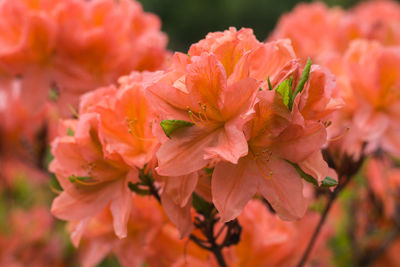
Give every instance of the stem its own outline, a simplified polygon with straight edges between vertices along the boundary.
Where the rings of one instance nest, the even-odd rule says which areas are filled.
[[[220,267],[226,267],[227,265],[223,256],[222,252],[222,248],[220,246],[216,245],[211,248],[211,250],[217,260]]]
[[[311,252],[317,238],[322,228],[322,227],[326,220],[328,214],[333,203],[336,198],[337,194],[333,192],[330,196],[327,205],[324,210],[316,228],[314,232],[302,257],[297,266],[300,267],[304,266]]]
[[[318,236],[321,231],[322,227],[324,224],[334,201],[336,200],[340,192],[344,189],[351,179],[351,177],[350,177],[346,179],[342,179],[345,177],[341,177],[343,178],[338,180],[344,180],[344,182],[339,184],[335,189],[330,195],[326,206],[317,225],[304,253],[301,259],[297,265],[297,267],[303,267],[305,264],[313,248]]]
[[[195,234],[190,234],[189,239],[193,241],[196,245],[208,251],[212,252],[216,259],[220,267],[227,267],[222,251],[224,247],[227,247],[238,243],[240,238],[241,231],[241,227],[236,219],[224,224],[216,235],[214,235],[215,224],[220,220],[215,217],[215,213],[211,211],[208,215],[203,214],[204,218],[200,219],[198,216],[194,224],[196,228],[200,229],[202,233],[206,238],[206,240],[201,239],[194,235]],[[144,186],[147,186],[149,195],[152,195],[161,205],[161,198],[159,194],[159,189],[154,184],[154,180],[149,174],[145,174],[141,176],[141,180]],[[225,227],[228,227],[224,241],[220,244],[217,243],[217,239],[222,232]]]

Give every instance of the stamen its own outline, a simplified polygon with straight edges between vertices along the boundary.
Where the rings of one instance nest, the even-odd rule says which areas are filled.
[[[200,126],[198,122],[202,120],[194,114],[191,110],[190,107],[187,107],[187,112],[188,110],[189,117],[192,123],[196,125],[196,126]]]
[[[62,193],[62,191],[55,188],[54,186],[50,185],[49,186],[50,190],[54,193],[58,195]]]
[[[71,112],[75,118],[79,118],[79,114],[78,113],[75,109],[71,104],[68,104],[68,108]]]
[[[206,110],[208,109],[206,109],[207,107],[205,103],[202,107],[202,111],[204,115],[206,121],[209,121],[209,119],[208,119]]]
[[[78,179],[76,180],[75,181],[75,182],[81,185],[88,186],[98,185],[99,184],[103,182],[101,181],[96,180],[89,182],[84,181],[79,179]]]
[[[272,151],[267,150],[263,150],[260,156],[260,153],[256,153],[250,149],[250,151],[255,161],[256,165],[264,179],[269,180],[272,178],[272,171],[265,170],[268,169],[265,165],[268,164],[272,155]]]
[[[345,136],[348,132],[350,128],[348,127],[346,127],[346,129],[344,133],[338,136],[328,140],[330,142],[339,140]]]
[[[128,118],[126,118],[127,125],[128,129],[128,132],[135,138],[142,141],[155,141],[155,139],[153,138],[146,138],[140,137],[136,129],[136,127],[138,123],[138,119],[136,118],[132,120],[131,120]]]
[[[86,186],[91,186],[96,185],[101,183],[103,182],[99,180],[95,180],[93,177],[88,176],[86,177],[81,177],[74,175],[72,175],[67,178],[73,183],[75,183]]]
[[[327,128],[332,124],[332,121],[327,121],[323,122],[324,127]]]

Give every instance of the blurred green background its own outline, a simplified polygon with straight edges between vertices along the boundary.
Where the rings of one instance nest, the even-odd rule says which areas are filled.
[[[234,26],[238,28],[245,27],[249,27],[254,29],[255,34],[259,40],[264,40],[275,26],[280,16],[284,13],[292,10],[294,6],[300,2],[312,2],[310,1],[276,0],[139,0],[142,4],[145,11],[152,12],[161,17],[162,23],[162,30],[168,34],[169,38],[169,49],[176,51],[186,52],[191,44],[196,42],[203,38],[209,32],[225,30],[230,26]],[[341,6],[346,8],[350,7],[361,0],[325,0],[324,2],[330,6]]]

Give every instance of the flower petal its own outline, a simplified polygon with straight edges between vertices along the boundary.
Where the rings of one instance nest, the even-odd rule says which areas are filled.
[[[177,130],[172,136],[172,138],[163,143],[157,153],[159,167],[156,169],[159,175],[166,176],[179,176],[188,174],[196,171],[207,165],[208,160],[204,158],[204,152],[205,148],[215,145],[218,139],[221,129],[218,129],[214,131],[201,127],[188,127]]]
[[[215,167],[212,179],[212,192],[213,202],[220,214],[221,222],[226,222],[234,219],[239,215],[248,201],[253,197],[256,192],[258,183],[258,178],[260,175],[254,162],[247,157],[246,157],[239,160],[238,164],[234,164],[226,162],[220,162]]]
[[[303,195],[303,185],[302,180],[294,168],[288,163],[281,159],[271,158],[268,164],[271,173],[271,177],[268,179],[260,179],[259,191],[268,201],[275,210],[282,220],[294,220],[302,218],[305,214],[308,203]]]
[[[188,202],[188,201],[196,187],[198,179],[198,174],[199,173],[195,172],[190,174],[182,176],[165,178],[165,184],[163,194],[168,194],[170,199],[177,205],[184,207]]]
[[[182,207],[174,202],[172,198],[167,194],[163,193],[161,196],[161,202],[164,210],[167,216],[178,229],[180,233],[180,237],[183,238],[189,235],[192,231],[194,227],[191,218],[191,208],[192,204],[191,197],[187,203],[184,207]]]

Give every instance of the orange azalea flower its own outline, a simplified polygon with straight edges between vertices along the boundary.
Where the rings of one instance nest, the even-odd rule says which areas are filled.
[[[383,47],[378,42],[359,41],[353,42],[344,56],[328,61],[327,66],[337,75],[339,91],[346,104],[343,110],[337,112],[333,121],[333,127],[329,128],[331,137],[342,136],[332,145],[357,158],[361,155],[363,145],[367,144],[363,152],[370,153],[380,148],[394,155],[400,156],[400,139],[398,133],[400,126],[399,122],[400,114],[400,47]],[[348,133],[343,136],[345,126],[349,128]]]
[[[28,210],[15,209],[15,205],[10,211],[4,221],[1,222],[8,227],[0,229],[0,266],[30,266],[37,267],[49,265],[59,267],[66,266],[63,261],[63,255],[62,240],[53,232],[54,228],[55,220],[48,211],[47,207],[35,206]]]
[[[195,266],[193,267],[218,266],[210,252],[199,247],[187,238],[183,239],[180,239],[179,233],[176,228],[169,224],[165,224],[157,235],[157,236],[150,245],[151,251],[146,259],[146,263],[151,267],[166,267],[171,266],[184,267]]]
[[[158,142],[154,137],[152,131],[152,123],[154,116],[153,111],[145,99],[144,92],[145,88],[149,86],[156,81],[161,74],[160,72],[150,73],[146,72],[142,73],[134,72],[128,76],[124,76],[119,79],[119,89],[112,86],[98,89],[85,95],[81,98],[80,107],[81,113],[95,113],[99,115],[100,119],[99,129],[101,138],[105,144],[103,149],[106,157],[120,156],[127,164],[133,167],[143,168],[145,164],[149,162],[153,155],[155,146]]]
[[[241,242],[235,247],[229,248],[225,255],[230,266],[295,266],[301,257],[311,236],[319,217],[317,214],[309,213],[301,220],[297,222],[285,222],[281,220],[275,215],[269,212],[266,206],[260,201],[253,200],[248,203],[243,212],[238,218],[242,228]],[[330,253],[328,249],[324,244],[331,234],[330,228],[325,228],[318,238],[308,263],[314,266],[329,266]]]
[[[320,182],[328,175],[335,177],[334,173],[323,160],[319,149],[326,143],[326,130],[321,120],[325,120],[326,116],[341,106],[342,102],[335,95],[333,77],[327,72],[316,66],[312,67],[309,81],[300,75],[300,65],[296,60],[289,42],[284,40],[263,44],[257,42],[249,29],[243,29],[238,32],[233,28],[222,33],[212,33],[189,50],[190,57],[179,53],[175,54],[171,68],[155,85],[148,88],[149,100],[159,112],[161,123],[179,120],[186,125],[171,133],[169,139],[156,127],[155,132],[162,144],[157,153],[158,163],[156,170],[160,176],[168,176],[166,184],[173,183],[180,193],[174,192],[170,199],[179,195],[190,196],[190,192],[194,190],[197,179],[192,174],[207,166],[215,166],[212,181],[212,196],[214,204],[221,214],[223,223],[236,217],[250,198],[259,190],[271,203],[282,218],[289,219],[300,218],[304,214],[307,204],[302,193],[302,179],[292,164],[296,164],[307,173],[315,177]],[[295,97],[284,96],[272,89],[287,83],[286,93]],[[175,217],[180,213],[179,209],[175,209]],[[257,86],[260,91],[255,100]],[[188,219],[189,209],[185,214]],[[166,214],[173,214],[172,210]]]
[[[243,126],[251,117],[254,112],[255,97],[257,89],[261,86],[266,87],[266,80],[263,84],[255,78],[266,74],[262,66],[267,66],[273,82],[281,77],[275,77],[279,66],[285,64],[285,60],[270,58],[279,54],[288,61],[293,54],[284,42],[266,45],[259,43],[249,29],[236,30],[232,27],[230,30],[220,33],[209,34],[206,39],[192,46],[189,52],[190,56],[176,53],[169,71],[153,86],[148,89],[149,100],[159,113],[160,120],[182,120],[193,127],[183,127],[172,134],[170,139],[157,135],[162,144],[157,153],[158,163],[157,171],[160,175],[171,176],[185,175],[203,168],[213,160],[221,160],[237,163],[238,159],[248,153],[247,142],[243,130]],[[277,50],[276,54],[271,52]]]
[[[370,1],[359,4],[353,10],[345,11],[337,7],[333,8],[328,8],[324,3],[298,4],[292,12],[282,16],[277,26],[269,39],[290,38],[292,41],[294,49],[297,55],[305,61],[309,56],[317,63],[322,63],[325,59],[335,55],[342,55],[347,49],[352,41],[358,39],[364,39],[375,40],[385,45],[400,45],[400,5],[394,1]]]
[[[3,71],[13,74],[21,74],[27,71],[31,68],[37,69],[46,66],[51,63],[54,54],[56,50],[57,38],[57,25],[54,14],[57,5],[64,1],[51,1],[47,0],[39,1],[28,1],[17,0],[13,1],[2,1],[0,5],[0,12],[1,16],[0,23],[0,65]]]
[[[97,114],[93,113],[81,114],[75,129],[70,129],[75,135],[58,137],[52,144],[52,153],[55,158],[50,165],[49,169],[57,175],[57,178],[64,191],[53,201],[52,209],[52,213],[57,217],[64,220],[73,221],[79,220],[82,225],[86,224],[90,218],[94,216],[108,205],[113,216],[115,233],[121,238],[126,236],[126,226],[131,206],[131,193],[128,187],[128,181],[136,181],[138,173],[136,168],[131,168],[127,165],[119,157],[119,161],[115,156],[112,160],[104,158],[103,148],[104,144],[101,139],[98,130],[99,118]]]
[[[55,160],[51,163],[50,170],[56,174],[64,191],[54,200],[52,210],[53,214],[62,219],[72,221],[79,220],[82,225],[108,205],[113,216],[115,233],[121,238],[126,236],[126,226],[131,204],[131,193],[128,187],[128,182],[134,182],[138,180],[138,168],[142,168],[151,158],[156,141],[153,137],[151,129],[152,112],[147,103],[144,96],[144,86],[149,85],[158,77],[158,73],[135,73],[121,78],[119,91],[114,87],[101,88],[83,96],[78,121],[64,121],[63,134],[54,141],[52,150]],[[75,205],[80,208],[70,209]]]
[[[133,70],[156,70],[162,68],[166,56],[165,49],[167,39],[165,35],[160,32],[161,23],[155,15],[144,13],[138,1],[122,0],[117,3],[113,0],[87,1],[75,0],[68,1],[58,9],[57,16],[59,31],[57,57],[54,63],[57,71],[55,79],[62,89],[71,90],[81,93],[88,90],[111,83],[117,80],[119,76],[127,74]]]
[[[95,88],[116,82],[121,75],[125,75],[134,70],[142,71],[147,70],[151,71],[164,68],[167,54],[165,47],[168,39],[160,30],[161,24],[158,18],[154,15],[144,12],[138,2],[127,0],[118,1],[110,0],[91,1],[77,0],[4,0],[0,4],[0,74],[12,79],[16,75],[22,76],[22,88],[21,98],[24,104],[34,113],[48,101],[48,95],[55,87],[59,95],[56,102],[62,116],[70,115],[69,106],[76,106],[80,95]]]
[[[369,161],[366,170],[367,171],[366,175],[369,184],[376,197],[380,200],[383,206],[385,216],[389,219],[393,217],[399,198],[400,178],[400,169],[392,166],[393,163],[390,158],[374,158]]]
[[[114,253],[122,266],[142,266],[147,256],[152,254],[152,248],[150,245],[158,235],[164,222],[163,215],[156,200],[150,197],[136,196],[132,196],[132,207],[127,225],[127,237],[123,239],[119,239],[115,237],[113,227],[113,219],[112,215],[107,208],[102,210],[100,213],[89,221],[85,229],[80,228],[78,223],[73,222],[68,224],[73,236],[82,236],[82,241],[80,246],[82,266],[86,267],[97,266],[105,256],[110,253]]]
[[[281,38],[287,38],[291,39],[295,51],[298,56],[305,61],[309,56],[314,61],[320,63],[322,59],[333,53],[343,52],[347,47],[349,41],[356,38],[361,37],[361,27],[357,21],[347,13],[339,8],[334,8],[330,9],[324,4],[319,2],[309,4],[303,3],[296,6],[293,11],[282,16],[278,22],[277,26],[269,39],[274,40]]]
[[[225,162],[220,162],[216,164],[212,179],[212,188],[213,202],[220,213],[222,222],[231,220],[238,216],[245,205],[258,191],[266,198],[281,218],[288,220],[301,218],[305,213],[307,205],[306,199],[303,195],[303,181],[294,164],[313,177],[320,183],[328,175],[335,178],[336,174],[327,165],[323,159],[320,150],[327,140],[325,127],[321,120],[328,114],[342,105],[339,99],[330,99],[335,85],[333,78],[329,73],[316,66],[312,66],[310,76],[303,91],[295,97],[292,108],[285,101],[283,95],[276,90],[266,90],[258,93],[258,102],[255,107],[255,116],[247,124],[249,138],[248,143],[249,153],[236,164]],[[294,90],[299,80],[300,64],[290,72],[284,74],[283,79],[292,76],[293,82],[287,90]],[[272,89],[277,85],[273,84]]]
[[[400,45],[400,6],[398,2],[389,0],[371,1],[362,2],[354,8],[353,15],[356,20],[362,21],[365,33],[362,38],[378,41],[384,45]]]

